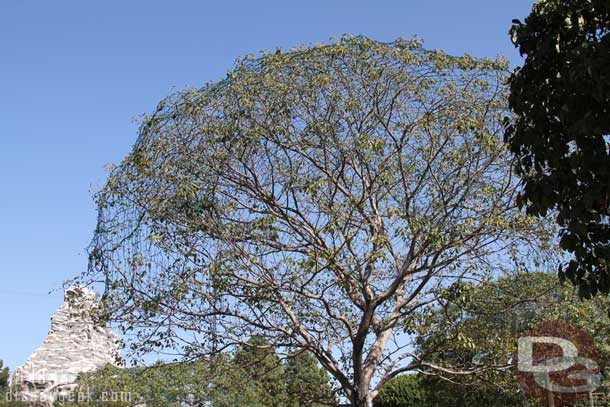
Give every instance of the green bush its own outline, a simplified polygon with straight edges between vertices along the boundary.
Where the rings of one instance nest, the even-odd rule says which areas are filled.
[[[425,390],[423,386],[424,381],[422,377],[414,374],[399,376],[390,380],[384,385],[379,394],[374,400],[373,407],[424,407],[428,406],[428,398]]]

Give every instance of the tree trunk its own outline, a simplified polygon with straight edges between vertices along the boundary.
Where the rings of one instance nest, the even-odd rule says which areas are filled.
[[[369,407],[372,405],[370,404],[368,394],[369,393],[365,392],[361,394],[357,394],[351,402],[352,407]]]
[[[352,404],[353,407],[370,407],[370,404],[366,401],[368,400],[365,399],[361,400],[355,400]]]

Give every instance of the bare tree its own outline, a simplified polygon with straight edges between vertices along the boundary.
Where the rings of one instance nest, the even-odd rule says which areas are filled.
[[[518,261],[528,261],[546,235],[542,227],[514,208],[515,185],[501,138],[506,92],[506,61],[451,56],[439,51],[425,51],[417,41],[376,42],[362,37],[344,38],[332,44],[245,58],[219,83],[178,93],[161,102],[156,112],[144,120],[135,148],[111,174],[107,186],[98,194],[99,222],[91,249],[91,269],[79,279],[88,284],[103,282],[109,315],[133,336],[133,350],[170,349],[187,358],[221,351],[257,335],[284,353],[309,351],[333,377],[352,407],[367,407],[386,381],[405,371],[423,369],[459,375],[473,372],[426,362],[412,352],[413,335],[434,323],[428,308],[436,303],[440,291],[463,279],[485,279]]]

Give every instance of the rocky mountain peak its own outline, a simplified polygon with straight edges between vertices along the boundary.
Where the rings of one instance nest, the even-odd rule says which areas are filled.
[[[121,365],[120,346],[120,339],[109,327],[94,318],[96,309],[99,305],[97,294],[86,287],[74,286],[65,291],[64,302],[51,318],[51,328],[45,341],[30,357],[26,363],[15,370],[12,382],[20,388],[19,398],[36,406],[50,406],[60,396],[74,390],[76,386],[75,382],[79,373],[94,371],[108,364]]]

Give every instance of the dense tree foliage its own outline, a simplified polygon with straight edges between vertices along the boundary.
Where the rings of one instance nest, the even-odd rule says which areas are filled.
[[[561,247],[574,255],[573,259],[561,269],[560,276],[578,284],[583,296],[610,292],[610,63],[610,3],[606,0],[544,0],[536,2],[531,13],[522,23],[516,20],[511,30],[514,43],[525,58],[525,64],[516,70],[510,79],[510,107],[514,114],[506,133],[506,139],[517,160],[517,169],[524,187],[518,201],[532,214],[543,215],[550,211],[557,211],[557,221],[561,228]]]
[[[5,392],[7,391],[9,386],[10,372],[9,368],[4,366],[4,362],[0,359],[0,392],[4,393]]]
[[[255,337],[250,340],[247,345],[242,346],[236,353],[234,357],[234,365],[240,378],[239,383],[234,383],[241,387],[252,387],[252,392],[255,396],[257,406],[288,406],[289,402],[288,395],[284,378],[284,368],[280,359],[275,352],[263,338]],[[221,406],[227,407],[238,405],[244,405],[236,400],[226,400]],[[227,394],[239,395],[240,392],[232,391],[228,388]]]
[[[56,403],[57,406],[80,407],[90,405],[103,405],[111,407],[130,407],[144,403],[149,407],[181,407],[185,406],[194,407],[204,406],[210,396],[209,385],[212,377],[210,365],[206,363],[159,364],[150,367],[132,368],[128,369],[116,367],[109,365],[95,372],[82,374],[78,381],[79,387],[76,391]]]
[[[442,289],[461,279],[485,279],[520,261],[535,262],[546,249],[539,244],[547,231],[515,207],[516,184],[510,172],[510,159],[501,140],[506,106],[506,61],[449,56],[442,52],[424,50],[418,41],[377,42],[361,37],[345,38],[333,44],[269,54],[259,59],[245,58],[222,82],[179,93],[161,102],[157,111],[143,121],[135,148],[111,174],[107,185],[98,195],[99,221],[91,250],[91,268],[81,279],[84,284],[104,282],[107,314],[134,336],[134,348],[141,352],[168,348],[187,358],[245,344],[245,338],[260,337],[285,356],[303,351],[311,353],[339,385],[343,396],[355,407],[368,406],[384,382],[405,371],[436,366],[410,354],[412,332],[431,324],[420,311],[437,300]]]
[[[333,406],[337,405],[337,397],[330,384],[328,373],[319,367],[317,361],[312,355],[303,352],[295,355],[287,359],[284,368],[284,379],[286,383],[286,390],[292,407],[312,407]]]
[[[373,407],[426,407],[430,406],[430,393],[424,382],[426,380],[421,376],[416,374],[400,375],[392,379],[385,384],[373,402]]]
[[[476,375],[466,376],[446,374],[441,380],[430,371],[422,370],[426,375],[405,375],[388,382],[375,400],[374,407],[438,407],[471,406],[476,407],[499,406],[515,407],[538,406],[536,400],[528,400],[520,390],[514,378],[512,359],[516,349],[517,338],[535,324],[544,320],[561,319],[581,327],[593,337],[600,354],[601,386],[596,392],[606,394],[610,388],[610,347],[607,340],[610,334],[610,319],[607,312],[610,306],[610,299],[602,297],[581,301],[573,288],[560,285],[554,276],[544,273],[523,273],[502,278],[492,284],[461,284],[446,291],[443,306],[430,310],[430,317],[437,321],[435,329],[419,335],[419,346],[417,352],[427,354],[426,358],[448,369],[456,365],[469,366],[474,370],[479,369]],[[496,360],[505,365],[506,369],[488,370],[489,360]]]
[[[320,368],[315,358],[305,354],[295,355],[282,362],[275,352],[263,338],[255,337],[237,351],[231,363],[229,368],[225,368],[223,375],[216,378],[211,399],[214,407],[231,407],[237,405],[268,407],[314,407],[337,406],[337,398],[330,384],[329,378],[325,371]]]
[[[57,403],[57,407],[78,407],[95,404],[117,407],[130,407],[145,403],[147,407],[232,407],[237,406],[260,407],[310,407],[337,406],[337,401],[326,374],[311,357],[297,356],[282,363],[273,350],[262,339],[254,338],[232,355],[223,354],[213,360],[184,363],[157,364],[147,367],[126,369],[109,366],[92,373],[83,374],[79,379],[79,388],[65,399]]]
[[[419,336],[419,352],[443,366],[469,366],[478,373],[469,377],[445,376],[460,385],[453,388],[450,393],[454,397],[466,401],[468,405],[477,405],[475,400],[510,406],[523,406],[525,401],[514,378],[513,356],[516,350],[517,338],[541,321],[559,319],[580,327],[592,336],[601,356],[600,365],[602,376],[600,392],[607,393],[610,388],[610,346],[607,339],[610,335],[610,319],[608,313],[610,302],[609,297],[597,297],[591,300],[581,300],[572,287],[561,285],[554,276],[544,273],[522,273],[502,278],[493,283],[474,284],[459,284],[447,290],[443,306],[431,311],[436,323],[433,329]],[[506,367],[503,369],[487,370],[491,360]]]
[[[433,377],[417,374],[400,375],[386,383],[374,400],[373,407],[452,407],[461,406],[484,407],[494,406],[511,407],[527,407],[527,402],[522,395],[495,387],[478,383],[476,387],[466,386],[460,383],[450,382]]]

